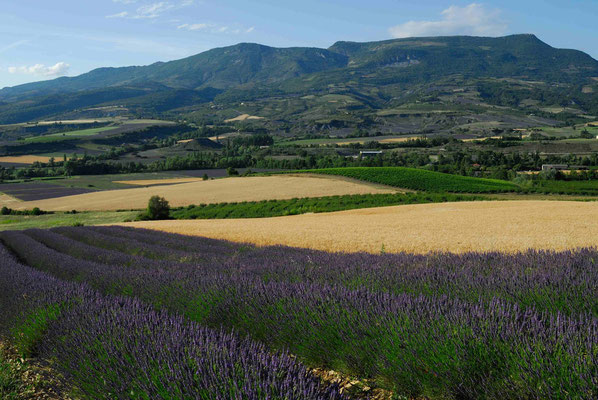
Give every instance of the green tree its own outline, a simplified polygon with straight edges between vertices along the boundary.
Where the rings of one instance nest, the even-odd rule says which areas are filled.
[[[148,202],[147,215],[149,219],[154,220],[160,220],[169,218],[170,208],[169,202],[165,198],[158,196],[152,196]]]

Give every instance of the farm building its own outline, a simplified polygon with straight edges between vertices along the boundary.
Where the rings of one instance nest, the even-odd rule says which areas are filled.
[[[542,171],[556,170],[563,171],[574,171],[586,170],[590,169],[586,166],[573,165],[559,164],[543,164],[542,167]]]
[[[557,170],[565,170],[569,169],[569,166],[565,164],[543,164],[542,167],[542,171]]]
[[[382,154],[384,152],[380,151],[360,151],[359,155],[362,157],[374,157]]]

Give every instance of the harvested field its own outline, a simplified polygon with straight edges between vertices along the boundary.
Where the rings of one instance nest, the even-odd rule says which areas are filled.
[[[8,195],[1,193],[0,194],[0,204],[1,204],[10,208],[20,203],[20,200],[17,199]]]
[[[171,184],[175,184],[195,182],[204,180],[201,178],[188,177],[190,178],[183,178],[161,179],[135,180],[113,181],[115,183],[128,185],[141,186],[150,186]]]
[[[237,117],[225,120],[224,122],[228,123],[231,122],[238,122],[248,120],[260,120],[265,118],[257,116],[252,116],[248,114],[243,114],[238,116]]]
[[[279,244],[331,251],[380,253],[382,249],[387,252],[405,252],[422,253],[445,251],[460,253],[471,251],[490,251],[515,252],[530,249],[544,249],[561,250],[598,245],[598,203],[593,202],[519,201],[495,201],[412,205],[354,210],[340,212],[257,219],[198,220],[176,221],[136,222],[127,225],[171,232],[266,245]]]
[[[397,190],[383,186],[329,176],[290,176],[251,177],[233,178],[168,185],[155,186],[147,188],[137,188],[96,192],[54,199],[24,202],[19,205],[19,209],[29,209],[36,207],[48,211],[66,211],[74,209],[81,211],[103,211],[125,209],[141,209],[145,208],[150,197],[156,195],[164,197],[175,207],[193,204],[250,201],[257,201],[271,199],[288,199],[298,197],[316,197],[349,194],[393,193]]]
[[[23,155],[19,156],[6,156],[0,157],[0,164],[8,163],[13,164],[32,164],[35,162],[39,162],[46,163],[50,161],[50,157],[45,156],[31,155]]]

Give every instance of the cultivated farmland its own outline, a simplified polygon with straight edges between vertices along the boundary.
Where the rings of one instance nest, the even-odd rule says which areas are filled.
[[[486,253],[414,255],[404,254],[340,254],[281,247],[262,248],[228,242],[116,227],[70,228],[0,233],[5,249],[0,247],[0,299],[3,327],[15,335],[17,348],[25,358],[33,353],[48,361],[88,398],[107,398],[106,392],[117,398],[296,399],[345,399],[344,394],[363,394],[365,382],[369,393],[380,394],[378,388],[393,392],[396,398],[490,398],[595,399],[598,358],[598,275],[594,260],[598,259],[596,250],[569,251],[560,253],[530,251],[513,255]],[[322,385],[308,370],[314,367],[338,371],[359,379],[343,387]],[[8,253],[8,249],[17,255],[22,265]]]
[[[511,182],[491,179],[484,179],[447,174],[419,169],[398,167],[355,167],[351,168],[334,168],[310,170],[304,172],[343,176],[370,182],[414,190],[432,191],[441,192],[493,193],[518,191],[519,187]]]
[[[12,208],[31,209],[35,207],[49,211],[68,211],[74,209],[81,211],[92,211],[130,209],[142,209],[146,207],[149,198],[155,194],[167,198],[173,206],[186,206],[191,204],[232,202],[237,201],[257,201],[269,199],[288,199],[298,197],[315,197],[350,194],[395,193],[396,189],[373,184],[332,177],[304,176],[268,176],[266,177],[254,177],[232,178],[139,188],[95,192],[44,200],[22,202]]]
[[[423,253],[441,251],[461,252],[476,251],[490,251],[515,252],[529,249],[564,250],[587,246],[595,246],[598,233],[598,202],[546,201],[492,201],[406,205],[314,214],[258,219],[244,219],[135,222],[132,226],[161,230],[171,232],[266,245],[280,244],[331,251],[355,252],[362,251],[377,253],[381,251]]]

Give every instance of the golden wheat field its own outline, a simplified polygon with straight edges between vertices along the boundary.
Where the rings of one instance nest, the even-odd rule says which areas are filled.
[[[47,163],[51,158],[46,156],[30,155],[22,155],[20,156],[6,156],[0,157],[0,163],[4,163],[27,164],[31,164],[35,162],[40,162]]]
[[[298,197],[314,197],[349,194],[390,193],[398,192],[395,189],[336,177],[316,176],[288,176],[249,177],[229,178],[169,185],[94,192],[57,198],[11,204],[11,207],[18,209],[31,209],[35,207],[48,211],[66,211],[74,209],[80,211],[103,211],[141,209],[146,208],[150,196],[157,195],[164,197],[175,207],[184,206],[192,204],[251,201],[257,201],[271,199],[288,199]]]
[[[175,184],[195,182],[202,181],[202,178],[189,177],[187,178],[182,178],[160,179],[156,179],[134,180],[125,180],[113,181],[113,183],[117,183],[121,184],[137,186],[145,186],[158,185]]]
[[[410,205],[364,209],[318,214],[309,214],[261,219],[198,220],[172,221],[136,222],[127,225],[170,232],[265,245],[277,244],[331,251],[358,252],[398,252],[425,253],[439,251],[461,252],[474,251],[490,251],[515,252],[530,249],[550,249],[559,250],[598,245],[598,202],[548,201],[493,201]]]

